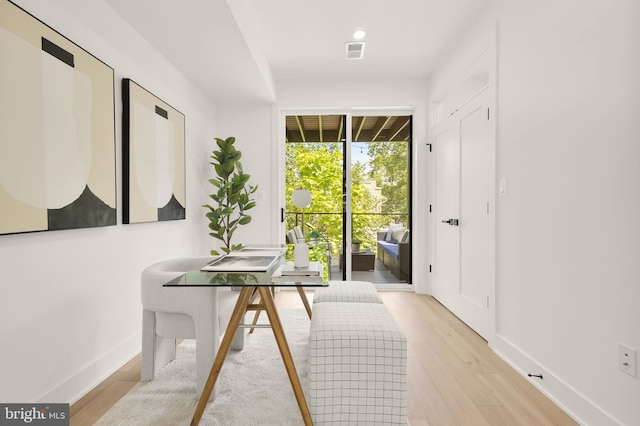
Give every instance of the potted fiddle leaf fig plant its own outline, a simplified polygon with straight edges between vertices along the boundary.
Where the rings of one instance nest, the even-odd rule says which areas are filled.
[[[250,175],[244,173],[240,160],[242,153],[234,147],[235,137],[229,137],[225,139],[215,138],[218,149],[214,150],[210,158],[214,161],[210,162],[214,169],[217,177],[207,180],[216,188],[210,196],[212,203],[203,205],[207,210],[206,216],[209,220],[209,235],[221,241],[223,245],[220,249],[226,254],[241,249],[243,244],[232,244],[232,237],[238,228],[251,222],[251,216],[245,213],[256,205],[255,201],[252,196],[259,186],[249,184]],[[211,250],[211,255],[221,255],[217,250]]]

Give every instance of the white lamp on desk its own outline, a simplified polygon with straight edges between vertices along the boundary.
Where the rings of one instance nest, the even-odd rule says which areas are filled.
[[[295,189],[292,194],[292,201],[298,208],[302,209],[302,234],[305,235],[304,209],[310,205],[312,197],[310,191],[306,189]],[[305,268],[309,266],[309,251],[303,236],[302,241],[298,240],[294,247],[294,264],[295,268]]]

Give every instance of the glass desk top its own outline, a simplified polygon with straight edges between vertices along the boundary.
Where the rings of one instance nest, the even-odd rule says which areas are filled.
[[[217,286],[226,287],[261,286],[294,287],[319,287],[328,286],[327,280],[312,280],[308,277],[300,276],[295,276],[287,277],[285,281],[282,277],[274,277],[274,274],[281,265],[285,263],[285,256],[282,256],[279,261],[272,265],[266,272],[262,271],[258,272],[254,271],[209,271],[195,270],[189,271],[165,283],[164,286],[169,287],[202,287],[200,286],[211,287]]]

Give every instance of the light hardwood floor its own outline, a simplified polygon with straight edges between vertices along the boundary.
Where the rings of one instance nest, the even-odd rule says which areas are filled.
[[[380,291],[380,295],[407,337],[408,345],[408,418],[411,426],[516,425],[577,425],[572,419],[492,352],[485,341],[433,298],[406,291]],[[139,355],[70,407],[70,425],[91,425],[139,382],[140,360]],[[297,291],[281,291],[276,294],[276,302],[279,307],[303,307]],[[308,299],[312,300],[312,293],[308,293]]]

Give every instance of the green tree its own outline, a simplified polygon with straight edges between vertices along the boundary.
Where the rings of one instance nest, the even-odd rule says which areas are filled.
[[[299,210],[291,201],[291,193],[298,188],[306,188],[312,192],[312,204],[305,212],[306,233],[311,229],[317,229],[330,244],[336,255],[338,249],[342,244],[343,157],[342,143],[313,142],[315,143],[288,143],[286,147],[286,210],[291,213]],[[364,183],[366,177],[364,164],[356,163],[352,169],[352,200],[354,213],[369,213],[374,211],[380,202],[367,188]],[[374,244],[378,218],[368,214],[354,214],[353,223],[354,236],[364,241],[364,247],[370,247]],[[291,229],[295,224],[295,215],[287,215],[287,229]]]
[[[382,209],[382,213],[408,213],[409,180],[408,167],[408,144],[405,142],[373,142],[368,145],[368,151],[371,167],[369,173],[370,177],[374,179],[379,187],[382,189],[382,194],[385,199]]]

